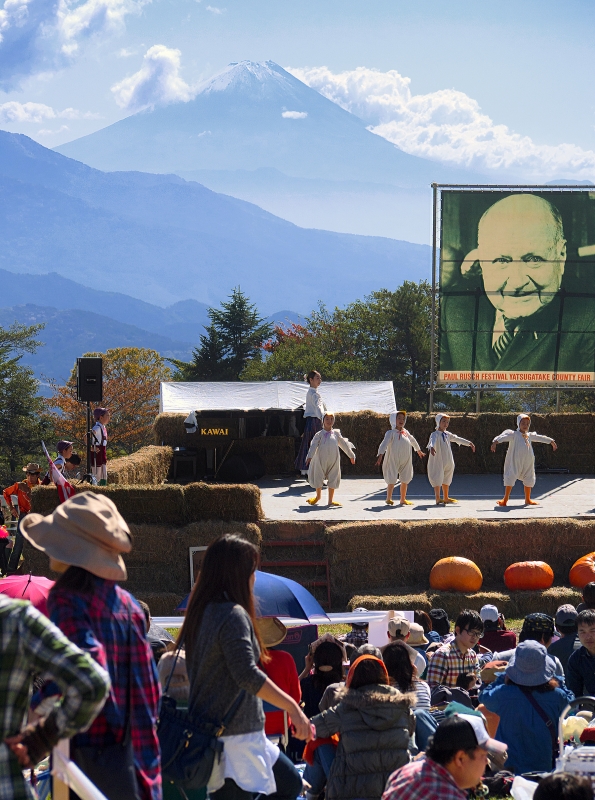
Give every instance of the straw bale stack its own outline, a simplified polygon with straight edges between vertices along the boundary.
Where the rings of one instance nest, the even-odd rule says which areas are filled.
[[[91,491],[104,494],[112,500],[128,523],[166,523],[180,526],[197,520],[214,519],[256,521],[263,516],[259,488],[251,484],[237,485],[193,483],[184,487],[179,485],[123,486],[92,486],[88,484],[78,487],[78,491]],[[32,493],[32,511],[46,515],[53,512],[59,501],[56,487],[36,487]]]
[[[129,524],[134,544],[131,553],[124,556],[129,577],[124,588],[143,599],[149,594],[165,595],[175,600],[161,598],[160,602],[167,610],[157,612],[149,602],[153,614],[172,614],[177,604],[190,590],[189,548],[208,545],[222,534],[234,533],[260,547],[262,539],[260,530],[256,524],[243,522],[227,522],[219,520],[209,520],[178,527],[168,524]],[[25,541],[24,554],[27,569],[36,574],[55,579],[56,575],[49,570],[49,558]]]
[[[109,460],[109,485],[159,485],[166,479],[172,461],[173,451],[171,447],[149,445],[127,456]]]
[[[453,592],[437,592],[430,590],[423,592],[403,589],[397,594],[386,595],[368,594],[359,594],[352,597],[347,605],[350,610],[359,607],[364,607],[370,610],[423,610],[428,611],[432,608],[445,608],[452,621],[462,609],[467,608],[479,611],[484,604],[496,605],[505,618],[519,618],[536,611],[553,615],[560,605],[568,603],[576,606],[581,600],[580,592],[571,588],[558,586],[542,591],[483,591],[472,594]]]
[[[546,519],[493,521],[473,519],[408,522],[392,521],[339,523],[326,529],[327,543],[326,552],[330,565],[333,596],[336,602],[347,602],[354,593],[400,594],[396,587],[419,587],[425,591],[429,586],[429,574],[434,563],[442,557],[459,556],[472,559],[482,571],[485,586],[504,587],[503,576],[505,569],[514,561],[543,560],[554,570],[556,584],[567,583],[569,570],[576,559],[592,550],[595,531],[595,520],[560,518]]]
[[[210,519],[257,521],[264,516],[261,504],[260,488],[252,484],[220,484],[192,483],[185,487],[184,492],[186,507],[186,521]]]

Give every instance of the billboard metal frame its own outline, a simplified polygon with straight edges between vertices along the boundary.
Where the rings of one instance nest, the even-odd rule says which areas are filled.
[[[429,413],[433,413],[434,395],[437,390],[466,391],[476,391],[476,412],[480,412],[480,396],[482,391],[500,392],[521,391],[539,391],[548,390],[556,392],[556,411],[560,411],[560,391],[595,390],[595,384],[589,383],[580,386],[555,382],[551,384],[538,385],[532,383],[516,386],[504,386],[475,382],[439,383],[436,378],[437,352],[439,328],[438,305],[437,300],[441,245],[441,196],[443,190],[504,192],[517,191],[521,192],[538,191],[562,191],[572,193],[580,192],[595,193],[595,186],[584,185],[552,184],[545,185],[541,184],[448,184],[432,183],[433,203],[432,259],[431,328],[430,380],[429,391]]]

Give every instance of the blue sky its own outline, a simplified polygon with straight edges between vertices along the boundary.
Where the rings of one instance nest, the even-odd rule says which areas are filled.
[[[366,0],[328,0],[283,2],[271,0],[59,0],[9,0],[0,13],[0,75],[5,91],[0,93],[0,127],[29,134],[50,147],[102,127],[132,113],[114,87],[142,70],[146,52],[155,45],[163,45],[174,93],[155,93],[155,102],[192,97],[193,87],[234,60],[270,60],[295,69],[298,76],[366,119],[381,134],[413,153],[457,160],[456,148],[469,148],[468,136],[476,137],[469,158],[489,159],[490,140],[507,153],[516,148],[528,162],[542,159],[552,170],[567,164],[567,176],[587,177],[595,162],[595,4],[590,0],[508,0],[464,2],[456,0]],[[463,114],[467,127],[455,136],[449,128],[447,146],[440,148],[441,114]],[[423,150],[423,127],[430,118],[434,137],[433,149]],[[394,94],[390,110],[378,113],[378,95]],[[563,142],[575,148],[559,149]],[[514,134],[524,138],[515,145]],[[187,87],[176,95],[176,86]],[[373,99],[361,96],[369,90]],[[544,145],[556,150],[539,150]]]

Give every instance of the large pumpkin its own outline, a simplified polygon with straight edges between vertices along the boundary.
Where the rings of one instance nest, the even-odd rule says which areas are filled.
[[[448,557],[439,560],[433,567],[430,574],[430,588],[441,590],[450,591],[475,592],[481,588],[483,580],[482,574],[478,566],[470,560],[462,557]]]
[[[574,587],[582,590],[586,584],[595,581],[595,553],[592,552],[577,560],[572,567],[569,574],[570,584]]]
[[[541,590],[550,588],[554,580],[554,574],[552,569],[547,563],[540,561],[526,561],[512,564],[506,570],[504,574],[504,581],[507,588],[511,590]]]

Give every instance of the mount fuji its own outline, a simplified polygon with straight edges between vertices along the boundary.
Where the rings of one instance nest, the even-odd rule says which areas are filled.
[[[338,106],[273,62],[256,63],[245,61],[232,64],[199,87],[193,100],[138,112],[101,130],[56,148],[58,152],[103,170],[138,170],[157,173],[172,173],[249,202],[303,227],[387,237],[428,244],[431,230],[431,183],[486,183],[486,176],[406,154],[393,144],[367,130],[365,121]]]
[[[439,182],[469,180],[471,173],[409,155],[384,139],[368,131],[365,122],[326,98],[271,61],[260,63],[245,61],[233,64],[200,86],[193,100],[139,112],[96,132],[56,148],[58,152],[103,170],[138,170],[148,172],[188,172],[196,170],[253,170],[273,168],[293,177],[328,180],[364,181],[406,187],[428,186],[433,180]]]

